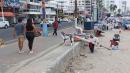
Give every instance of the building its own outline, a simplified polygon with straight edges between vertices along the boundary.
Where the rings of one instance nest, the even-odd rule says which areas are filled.
[[[121,2],[121,8],[122,14],[126,14],[127,12],[127,2],[125,0]]]
[[[87,15],[91,15],[91,8],[92,10],[95,5],[96,7],[96,0],[77,0],[77,4],[78,10],[80,13],[81,14],[85,12]],[[70,0],[70,7],[72,11],[73,12],[74,12],[75,6],[75,0]],[[91,1],[92,1],[92,2],[91,3]]]
[[[40,17],[42,13],[41,10],[41,1],[37,0],[20,0],[21,6],[20,11],[23,16],[25,16],[30,17],[28,16],[35,17]]]
[[[1,1],[0,4],[0,8],[1,6],[0,11],[0,15],[4,20],[4,18],[10,22],[10,25],[12,23],[16,23],[17,19],[16,21],[17,18],[20,6],[20,4],[19,0],[0,0]],[[12,18],[13,18],[13,19],[12,20]]]
[[[81,12],[85,10],[85,0],[77,0],[77,3],[78,11]],[[71,8],[67,10],[71,10],[72,11],[69,11],[73,13],[75,9],[75,0],[69,0],[69,6],[70,4],[69,8]]]
[[[50,1],[46,2],[46,17],[49,18],[55,18],[53,17],[57,15],[58,5],[56,1]]]

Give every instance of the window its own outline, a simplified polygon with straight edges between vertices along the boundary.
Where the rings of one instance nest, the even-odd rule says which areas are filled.
[[[30,0],[30,2],[33,2],[33,0]]]
[[[90,1],[86,1],[85,3],[90,3]]]

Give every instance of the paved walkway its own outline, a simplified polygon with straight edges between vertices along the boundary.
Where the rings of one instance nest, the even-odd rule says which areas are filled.
[[[87,57],[80,57],[80,59],[79,59],[73,63],[74,68],[73,66],[73,68],[75,72],[76,73],[130,73],[130,45],[129,47],[130,43],[130,31],[123,31],[121,34],[121,40],[119,48],[119,50],[108,50],[104,48],[96,48],[95,53],[93,54],[91,54],[89,49],[87,47],[86,53]],[[113,35],[113,32],[112,31],[108,31],[104,33],[105,37],[101,37],[100,40],[103,45],[107,47],[111,46],[110,45],[110,42],[109,42]],[[67,72],[65,73],[69,73],[71,72]]]
[[[58,36],[52,36],[52,32],[50,35],[49,33],[49,37],[39,37],[35,38],[33,50],[34,50],[34,54],[30,55],[28,53],[29,51],[27,45],[27,41],[25,41],[23,51],[25,52],[21,54],[18,54],[18,47],[17,42],[10,44],[3,48],[0,48],[0,73],[4,73],[8,69],[13,66],[18,64],[19,63],[23,61],[31,58],[36,56],[40,53],[49,49],[50,48],[55,47],[53,46],[57,46],[62,43],[63,43],[63,41],[59,33],[62,31],[64,31],[68,33],[70,33],[74,32],[74,28],[72,27],[64,29],[63,29],[59,31],[58,32]]]

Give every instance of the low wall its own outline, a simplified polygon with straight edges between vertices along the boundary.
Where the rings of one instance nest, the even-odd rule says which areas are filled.
[[[80,55],[81,44],[83,43],[77,43],[75,44],[74,45],[74,46],[70,48],[66,51],[64,51],[66,52],[62,54],[57,60],[54,66],[47,70],[49,71],[45,72],[46,73],[63,73],[67,64],[68,63],[70,59],[74,58]]]

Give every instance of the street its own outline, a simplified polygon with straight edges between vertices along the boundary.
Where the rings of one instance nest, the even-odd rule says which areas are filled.
[[[14,42],[15,42],[15,37],[14,39],[12,34],[13,32],[13,28],[11,27],[7,29],[0,29],[0,38],[4,39],[4,41],[8,44]],[[61,29],[69,27],[75,24],[72,22],[63,22],[61,23],[63,24],[59,25],[59,29]],[[48,30],[50,32],[54,31],[53,30],[53,27],[49,27]]]

